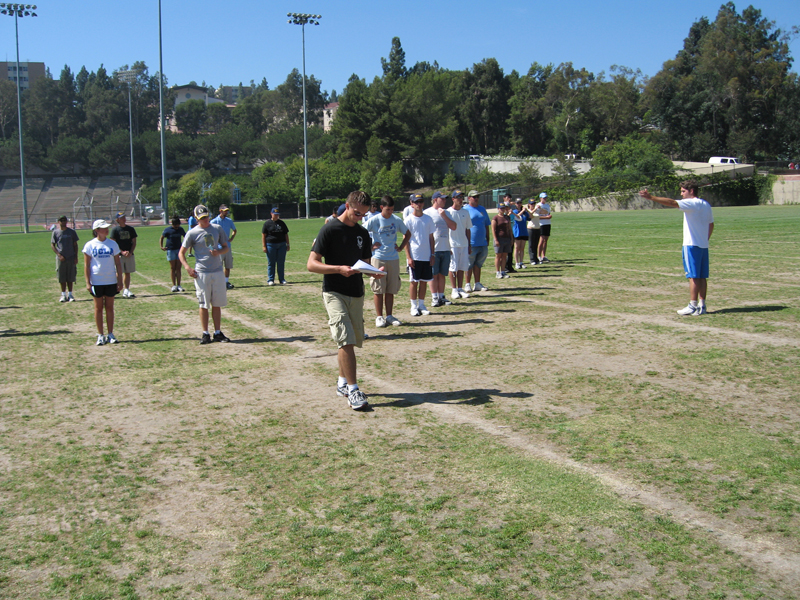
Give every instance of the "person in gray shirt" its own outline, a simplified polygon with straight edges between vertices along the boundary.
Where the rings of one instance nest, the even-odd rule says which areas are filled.
[[[230,341],[221,330],[221,307],[228,305],[222,256],[229,251],[229,240],[223,228],[210,222],[208,207],[199,204],[194,210],[194,215],[199,224],[190,230],[185,237],[179,252],[179,258],[188,275],[194,279],[199,306],[200,321],[203,331],[200,345]],[[192,249],[196,259],[194,268],[189,265],[186,255]],[[213,339],[208,329],[210,309],[215,329]]]
[[[60,302],[74,302],[73,287],[76,280],[78,257],[78,242],[79,238],[76,232],[67,226],[69,219],[65,216],[61,216],[58,221],[58,225],[53,231],[51,238],[51,245],[57,259],[56,270],[61,288]]]

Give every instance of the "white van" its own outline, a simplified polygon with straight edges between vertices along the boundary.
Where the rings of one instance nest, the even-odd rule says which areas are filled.
[[[729,157],[711,157],[708,161],[709,164],[740,164],[737,158]]]

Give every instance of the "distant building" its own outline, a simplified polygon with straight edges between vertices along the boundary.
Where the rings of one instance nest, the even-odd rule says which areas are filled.
[[[224,101],[209,95],[207,88],[195,85],[185,85],[172,87],[175,93],[175,107],[189,100],[201,100],[207,105],[214,103],[224,103]]]
[[[323,112],[323,128],[325,132],[329,132],[339,106],[339,102],[333,102],[326,105]]]
[[[44,77],[46,72],[45,64],[42,62],[19,62],[21,89],[29,89],[37,79]],[[17,66],[16,62],[0,62],[0,76],[6,75],[7,79],[16,84],[17,78]]]
[[[175,93],[175,99],[174,108],[185,102],[192,100],[199,100],[204,102],[206,106],[213,104],[224,103],[224,101],[209,95],[207,88],[195,85],[184,85],[182,86],[176,86],[172,88]],[[176,123],[174,111],[167,124],[166,130],[175,133],[179,132]],[[160,130],[160,121],[157,128]]]

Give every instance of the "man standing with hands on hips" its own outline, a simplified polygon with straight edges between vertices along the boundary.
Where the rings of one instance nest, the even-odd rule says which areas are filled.
[[[639,192],[640,196],[670,208],[678,208],[684,213],[683,226],[683,266],[690,285],[690,301],[688,306],[676,312],[679,316],[707,314],[706,300],[707,288],[707,279],[709,275],[709,241],[714,229],[714,221],[711,207],[708,202],[697,197],[698,185],[693,179],[680,183],[681,200],[653,196],[645,189]]]

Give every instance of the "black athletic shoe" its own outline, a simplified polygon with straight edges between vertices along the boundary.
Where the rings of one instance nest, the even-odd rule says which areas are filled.
[[[231,290],[229,289],[234,289],[235,285],[229,282],[226,282],[226,289]]]
[[[212,339],[216,342],[230,342],[231,340],[227,337],[225,336],[223,332],[220,331],[219,333],[215,333]]]
[[[213,341],[210,334],[206,333],[203,333],[200,343],[202,345],[209,344]]]

